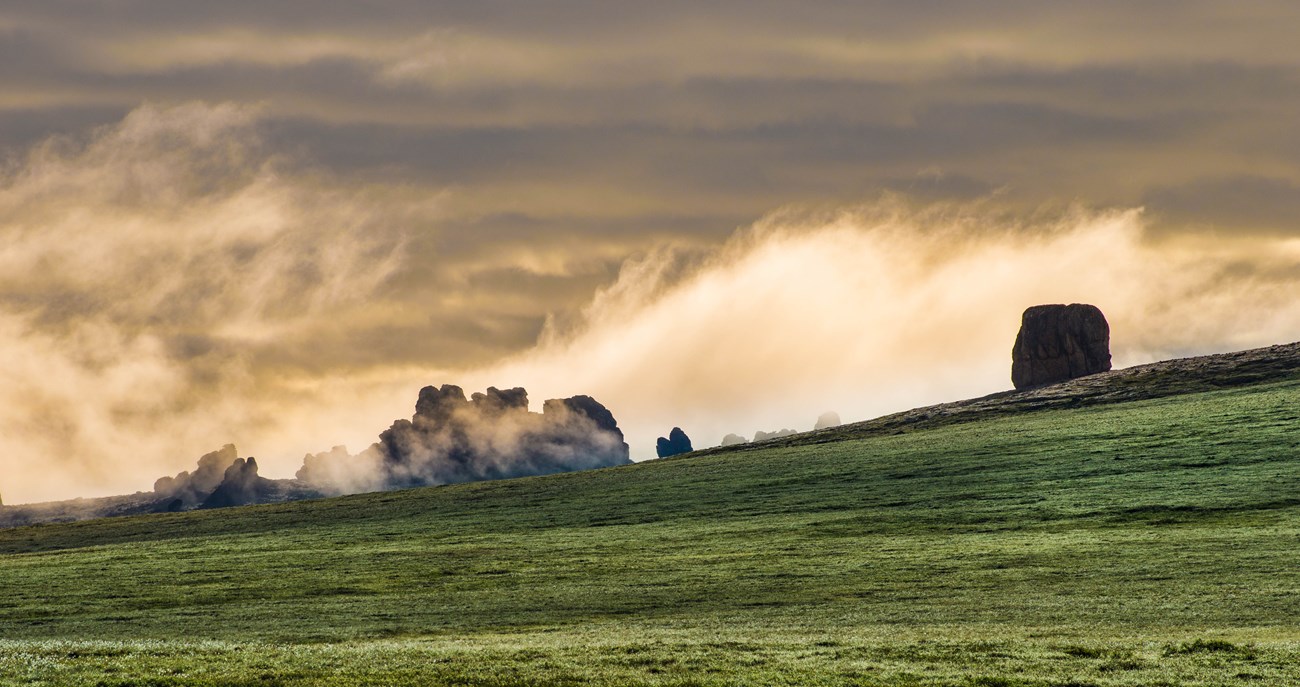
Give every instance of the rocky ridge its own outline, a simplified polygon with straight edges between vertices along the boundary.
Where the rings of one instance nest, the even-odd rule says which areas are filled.
[[[767,440],[697,451],[697,455],[826,443],[893,434],[991,418],[1056,409],[1119,403],[1224,389],[1300,378],[1300,342],[1235,352],[1174,359],[1088,375],[1056,384],[1019,391],[1005,391],[978,398],[923,407],[864,421]]]

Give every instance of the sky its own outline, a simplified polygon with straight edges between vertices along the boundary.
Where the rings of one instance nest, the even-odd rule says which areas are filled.
[[[1110,319],[1116,366],[1300,340],[1300,59],[1295,2],[808,2],[396,2],[129,0],[8,0],[0,10],[0,492],[7,503],[142,491],[228,442],[257,457],[264,476],[291,477],[307,452],[365,448],[393,419],[410,415],[420,386],[527,387],[532,401],[588,393],[614,411],[638,460],[653,457],[654,438],[679,425],[702,447],[733,433],[809,428],[828,409],[850,420],[1009,389],[1010,349],[1023,308],[1045,302],[1094,302]]]

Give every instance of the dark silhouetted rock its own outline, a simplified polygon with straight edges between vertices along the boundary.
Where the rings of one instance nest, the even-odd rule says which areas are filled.
[[[379,441],[353,457],[341,446],[327,453],[307,455],[296,477],[310,487],[329,493],[350,493],[536,475],[630,464],[629,448],[611,411],[588,395],[544,401],[541,414],[530,412],[527,392],[522,387],[504,390],[491,387],[466,399],[464,391],[455,385],[428,386],[421,390],[412,419],[399,419],[379,435]]]
[[[733,433],[729,433],[722,439],[721,446],[728,446],[746,443],[748,440],[744,437]]]
[[[442,387],[426,386],[420,390],[416,405],[415,414],[412,419],[412,424],[438,426],[450,422],[456,411],[468,405],[463,389],[454,385],[443,385]]]
[[[561,399],[549,399],[543,403],[542,420],[558,426],[570,426],[565,436],[584,444],[590,443],[604,447],[596,451],[597,454],[608,453],[590,467],[600,467],[630,463],[630,450],[612,412],[592,397],[584,395],[578,395]],[[566,415],[584,420],[576,424],[585,425],[589,423],[591,427],[574,427],[575,422],[565,420]]]
[[[1013,348],[1012,380],[1016,390],[1048,385],[1112,369],[1109,348],[1109,326],[1102,312],[1093,305],[1082,304],[1033,306],[1027,309],[1022,316],[1022,323]]]
[[[204,455],[199,459],[196,470],[192,472],[183,471],[174,476],[164,476],[154,482],[154,491],[158,497],[167,498],[169,504],[171,499],[180,499],[185,509],[196,507],[204,501],[222,482],[227,469],[238,460],[236,447],[229,443],[221,449]]]
[[[821,429],[840,426],[841,422],[840,416],[836,412],[830,411],[820,415],[813,429]]]
[[[528,398],[526,390],[522,388],[514,388],[503,391],[490,386],[485,393],[474,393],[471,397],[471,402],[481,415],[487,417],[498,416],[507,412],[520,410],[527,411],[528,407]]]
[[[665,458],[694,451],[689,437],[678,427],[674,427],[667,438],[660,437],[657,441],[656,451],[659,458]]]
[[[163,501],[158,503],[151,511],[160,513],[171,512],[180,512],[185,510],[185,502],[181,499],[177,498],[170,501]]]
[[[553,413],[556,408],[563,407],[570,411],[588,418],[593,421],[597,429],[610,432],[616,434],[620,439],[624,437],[613,415],[607,408],[590,396],[581,395],[563,399],[550,399],[543,403],[543,416],[547,416],[548,410]]]
[[[238,458],[235,445],[226,445],[222,449],[206,454],[199,459],[197,468],[192,472],[183,471],[174,476],[164,476],[155,481],[153,494],[140,493],[144,500],[138,505],[122,504],[110,507],[117,512],[104,514],[132,514],[136,512],[175,512],[201,508],[212,508],[273,502],[323,496],[322,492],[296,480],[269,480],[259,476],[255,458]]]
[[[222,481],[214,490],[198,507],[203,509],[229,507],[257,503],[275,488],[271,481],[259,476],[257,463],[253,457],[236,459],[226,470]]]

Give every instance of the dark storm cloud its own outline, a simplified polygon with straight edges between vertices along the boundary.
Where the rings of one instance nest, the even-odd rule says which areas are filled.
[[[54,132],[65,132],[82,131],[107,121],[119,120],[132,108],[108,106],[74,106],[27,109],[0,109],[0,129],[4,135],[0,145],[0,160],[19,156],[33,145],[47,138]]]
[[[795,11],[779,3],[639,7],[574,2],[527,8],[516,3],[393,3],[375,11],[348,4],[132,3],[124,10],[39,3],[16,5],[5,13],[6,63],[20,85],[66,111],[70,101],[97,102],[106,114],[145,99],[167,102],[194,99],[266,103],[274,145],[340,172],[387,172],[389,179],[423,172],[422,183],[466,186],[504,199],[521,194],[515,184],[530,182],[534,196],[546,196],[545,182],[609,198],[601,183],[639,191],[638,206],[611,210],[612,201],[586,203],[594,217],[639,217],[655,202],[722,208],[727,218],[750,218],[782,203],[857,194],[919,176],[972,179],[975,187],[1023,190],[1031,203],[1044,199],[1139,202],[1163,174],[1250,174],[1230,153],[1244,145],[1277,159],[1265,136],[1225,142],[1221,130],[1275,132],[1295,105],[1296,77],[1279,24],[1296,12],[1285,3],[1260,3],[1236,14],[1211,3],[1178,3],[1176,13],[1104,3],[1080,7],[1028,3],[818,4]],[[524,199],[513,208],[470,206],[466,214],[516,212],[537,216],[574,214],[575,201]],[[1042,170],[1066,175],[1051,189]]]

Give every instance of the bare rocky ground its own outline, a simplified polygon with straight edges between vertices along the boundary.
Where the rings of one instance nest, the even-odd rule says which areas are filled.
[[[829,443],[931,428],[946,425],[1054,409],[1111,404],[1217,390],[1300,378],[1300,342],[1243,351],[1169,360],[1089,375],[1064,382],[1020,391],[1005,391],[978,398],[918,408],[873,419],[779,438],[696,451],[691,456],[777,447]]]

